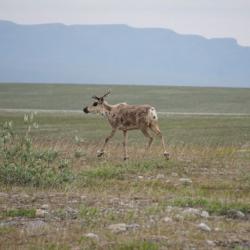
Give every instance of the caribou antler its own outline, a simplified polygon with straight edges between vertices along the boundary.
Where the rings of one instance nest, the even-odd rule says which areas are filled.
[[[93,97],[92,95],[92,98],[99,101],[100,100],[105,98],[103,97],[105,97],[111,93],[111,92],[109,89],[102,97],[98,97],[94,95]]]
[[[103,98],[110,94],[112,92],[109,90],[108,89],[107,93],[106,93],[100,98]]]

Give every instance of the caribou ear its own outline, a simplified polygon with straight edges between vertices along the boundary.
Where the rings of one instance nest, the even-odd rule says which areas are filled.
[[[100,99],[100,98],[96,96],[92,96],[92,98],[99,101]]]

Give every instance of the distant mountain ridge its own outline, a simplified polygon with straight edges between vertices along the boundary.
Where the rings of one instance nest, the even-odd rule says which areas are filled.
[[[134,28],[124,25],[75,25],[53,24],[21,25],[6,21],[0,21],[0,82],[36,82],[83,83],[118,84],[152,84],[208,86],[229,86],[250,87],[250,47],[243,47],[237,44],[236,40],[231,38],[209,39],[196,35],[182,35],[168,29],[154,28]]]

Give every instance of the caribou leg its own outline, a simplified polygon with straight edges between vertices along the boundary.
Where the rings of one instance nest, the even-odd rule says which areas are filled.
[[[168,160],[169,160],[170,155],[166,150],[164,139],[163,135],[162,134],[158,125],[159,124],[154,124],[150,126],[150,128],[155,134],[161,138],[162,145],[164,152],[164,154],[163,152],[165,158]]]
[[[126,160],[130,157],[128,157],[127,148],[127,141],[128,137],[127,134],[127,130],[125,130],[123,131],[124,139],[123,143],[124,155],[124,160]]]
[[[110,134],[110,135],[106,137],[103,145],[100,151],[99,149],[97,152],[97,157],[101,157],[104,153],[104,150],[108,142],[114,135],[116,131],[116,129],[113,129]]]

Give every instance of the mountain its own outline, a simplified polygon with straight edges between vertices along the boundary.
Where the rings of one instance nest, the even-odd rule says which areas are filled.
[[[124,25],[71,25],[55,24],[21,25],[6,21],[0,21],[0,82],[44,82],[81,83],[150,84],[217,86],[233,86],[250,87],[250,47],[243,47],[237,44],[236,40],[231,38],[213,39],[207,39],[201,36],[193,35],[182,35],[168,29],[152,28],[134,28]]]

